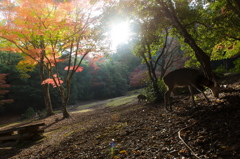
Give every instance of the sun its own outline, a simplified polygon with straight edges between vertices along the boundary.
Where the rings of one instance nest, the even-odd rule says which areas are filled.
[[[119,44],[123,43],[127,43],[130,37],[130,30],[129,23],[127,22],[124,22],[120,23],[112,25],[110,33],[111,42],[113,47],[117,47]]]

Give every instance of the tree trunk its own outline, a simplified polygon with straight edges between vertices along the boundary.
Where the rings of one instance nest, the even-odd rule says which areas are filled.
[[[173,24],[173,28],[174,26],[178,31],[180,35],[184,37],[184,41],[194,50],[197,60],[199,61],[204,72],[206,77],[211,80],[215,80],[215,79],[212,73],[210,61],[210,57],[197,45],[195,40],[193,38],[184,27],[179,20],[176,15],[173,5],[171,1],[167,4],[161,0],[157,0],[161,6],[162,7],[162,11],[164,11],[166,16],[170,18]]]
[[[45,84],[43,85],[42,86],[42,87],[44,95],[44,100],[47,113],[47,116],[55,115],[54,114],[52,107],[51,99],[49,89],[49,84]],[[41,83],[44,79],[45,81],[44,72],[44,67],[42,63],[40,66],[40,75]]]
[[[62,103],[62,108],[63,118],[67,118],[71,116],[70,115],[67,109],[67,103],[63,104],[65,103]]]
[[[163,98],[159,90],[158,84],[157,81],[154,81],[153,84],[153,88],[155,93],[155,97],[154,102],[155,103],[159,102],[163,100]]]
[[[62,108],[63,118],[67,118],[71,116],[70,115],[67,109],[67,103],[68,103],[66,99],[66,97],[65,99],[62,95]]]
[[[46,84],[42,85],[42,86],[44,93],[44,100],[47,113],[47,117],[48,116],[54,115],[53,108],[52,110],[52,106],[49,90],[49,84]]]
[[[155,98],[154,101],[155,103],[160,101],[164,98],[161,98],[161,94],[159,90],[158,83],[157,84],[158,80],[158,79],[155,73],[155,69],[153,69],[152,63],[148,62],[148,61],[145,55],[143,54],[140,55],[143,57],[143,58],[145,62],[148,69],[148,74],[150,79],[152,83],[154,94]]]
[[[70,117],[70,114],[68,113],[67,106],[69,100],[70,92],[70,81],[72,81],[67,78],[66,81],[66,89],[63,88],[61,92],[62,106],[63,119],[64,118],[66,118]]]
[[[184,41],[194,50],[195,54],[196,57],[198,61],[199,61],[204,72],[206,77],[211,80],[215,78],[214,77],[212,73],[210,61],[210,57],[198,46],[193,38],[182,25],[179,21],[176,21],[174,24],[174,26],[178,29],[180,34],[184,37],[185,40]]]
[[[185,42],[194,50],[195,54],[196,57],[198,61],[199,61],[204,72],[206,77],[211,80],[212,79],[214,78],[212,74],[211,66],[210,61],[210,57],[198,46],[193,38],[182,25],[183,24],[177,23],[176,23],[175,27],[179,30],[180,34],[184,37],[185,40],[183,41]]]

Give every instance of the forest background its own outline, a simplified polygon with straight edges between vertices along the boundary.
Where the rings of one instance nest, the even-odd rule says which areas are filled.
[[[82,72],[78,72],[74,77],[71,86],[71,93],[69,103],[69,105],[73,105],[81,101],[86,101],[107,99],[125,95],[127,91],[142,87],[141,80],[136,81],[136,75],[140,70],[144,72],[144,67],[146,69],[142,63],[141,65],[141,59],[133,55],[130,50],[127,50],[127,44],[123,50],[118,50],[118,52],[110,56],[109,59],[105,59],[102,63],[98,62],[97,65],[91,65],[86,59],[82,65],[84,68]],[[41,111],[45,108],[43,99],[43,95],[40,80],[38,67],[34,68],[32,72],[27,72],[30,78],[22,78],[23,74],[16,67],[18,63],[23,59],[18,53],[13,53],[1,52],[0,57],[0,73],[8,73],[6,83],[10,84],[12,85],[8,88],[9,92],[5,96],[5,98],[10,99],[14,99],[14,103],[6,105],[0,107],[1,111],[0,112],[2,114],[11,112],[24,113],[28,107],[32,107],[35,110],[39,110]],[[61,102],[56,89],[52,87],[50,89],[53,108],[61,108]],[[64,68],[67,65],[64,63],[60,63],[60,68]],[[132,79],[134,84],[130,85]],[[64,73],[64,69],[62,69],[62,73]],[[142,78],[145,74],[141,74]]]

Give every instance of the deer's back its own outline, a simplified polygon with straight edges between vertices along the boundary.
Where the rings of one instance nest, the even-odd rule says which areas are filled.
[[[174,87],[181,86],[188,86],[192,84],[196,84],[205,85],[206,81],[207,82],[205,77],[197,70],[189,68],[182,68],[173,71],[164,76],[163,79],[166,85]]]

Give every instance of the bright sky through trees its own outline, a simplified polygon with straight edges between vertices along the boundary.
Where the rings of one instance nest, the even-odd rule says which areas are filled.
[[[127,22],[121,22],[123,23],[114,24],[113,23],[112,28],[110,33],[112,45],[113,49],[114,48],[118,47],[116,46],[122,43],[127,43],[130,37],[130,35],[131,31],[130,33],[129,23]]]

